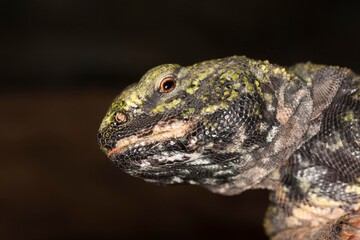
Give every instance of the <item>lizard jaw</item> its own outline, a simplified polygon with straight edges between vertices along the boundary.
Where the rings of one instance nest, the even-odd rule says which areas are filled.
[[[186,121],[174,120],[170,122],[159,121],[153,128],[151,134],[147,135],[141,134],[141,133],[137,135],[131,136],[121,139],[116,142],[116,147],[111,150],[107,153],[107,156],[110,157],[120,153],[124,153],[127,149],[133,146],[144,146],[152,144],[158,142],[163,142],[168,140],[180,138],[185,136],[194,125],[194,121]]]

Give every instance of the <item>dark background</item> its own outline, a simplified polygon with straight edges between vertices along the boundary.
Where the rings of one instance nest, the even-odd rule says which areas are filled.
[[[202,188],[190,186],[159,187],[129,176],[116,169],[98,149],[96,138],[97,129],[106,110],[113,98],[129,83],[137,81],[147,69],[163,63],[178,63],[185,65],[208,59],[242,54],[255,59],[267,59],[272,62],[288,66],[297,62],[310,60],[319,63],[347,66],[360,73],[360,22],[359,7],[344,1],[336,3],[316,1],[143,1],[61,1],[4,1],[0,2],[0,57],[0,133],[0,239],[244,239],[266,239],[262,227],[262,220],[268,201],[268,192],[259,190],[249,191],[235,197],[225,197],[212,194]]]

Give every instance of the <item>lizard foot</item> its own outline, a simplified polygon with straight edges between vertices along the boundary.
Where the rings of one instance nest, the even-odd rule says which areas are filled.
[[[299,240],[297,239],[309,240],[360,240],[360,212],[353,214],[347,214],[341,217],[336,221],[334,223],[330,223],[322,227],[318,228],[306,228],[288,229],[280,232],[271,238],[273,240],[282,240],[286,239],[291,240]]]
[[[347,214],[338,219],[336,223],[334,225],[334,229],[337,234],[339,234],[340,238],[338,239],[343,240],[360,240],[360,213],[355,213],[357,214]]]

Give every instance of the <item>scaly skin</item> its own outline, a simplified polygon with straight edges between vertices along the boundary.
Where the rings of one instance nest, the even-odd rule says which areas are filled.
[[[129,86],[114,100],[99,129],[98,137],[101,148],[115,164],[129,174],[160,184],[192,184],[201,185],[217,193],[229,195],[238,194],[247,189],[266,188],[271,190],[271,205],[266,213],[265,226],[267,234],[273,239],[356,239],[360,222],[357,212],[360,206],[360,78],[348,69],[307,63],[299,64],[287,69],[267,62],[235,56],[227,58],[207,61],[185,67],[173,64],[162,65],[147,72],[137,84]],[[166,79],[171,79],[175,87],[167,92],[162,87]]]

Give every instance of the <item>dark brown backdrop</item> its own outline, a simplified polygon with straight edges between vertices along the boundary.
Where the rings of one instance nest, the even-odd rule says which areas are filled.
[[[201,188],[188,186],[168,187],[155,186],[128,176],[114,168],[98,148],[96,141],[96,131],[104,114],[113,97],[130,83],[138,80],[147,69],[159,64],[173,62],[185,65],[207,59],[235,55],[242,55],[286,65],[309,60],[314,62],[347,66],[360,73],[360,24],[359,7],[349,3],[334,3],[315,1],[149,1],[142,0],[130,1],[61,1],[4,1],[0,3],[1,34],[0,43],[0,78],[1,82],[0,93],[0,239],[226,239],[265,239],[261,224],[268,200],[267,191],[249,191],[239,196],[225,197],[214,195]]]

